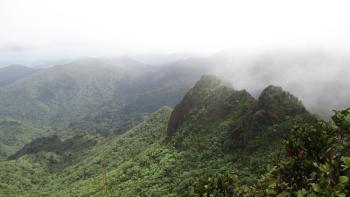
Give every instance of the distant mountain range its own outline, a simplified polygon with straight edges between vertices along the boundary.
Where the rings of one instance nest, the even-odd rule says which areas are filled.
[[[104,137],[99,134],[87,133],[66,133],[37,139],[28,144],[9,157],[9,161],[0,162],[0,176],[4,181],[0,187],[5,194],[17,194],[30,193],[41,195],[47,193],[54,196],[100,196],[106,194],[115,194],[119,196],[161,196],[178,195],[189,196],[194,192],[190,189],[200,176],[210,173],[235,173],[240,177],[243,183],[250,184],[256,183],[260,175],[268,171],[274,163],[274,154],[282,152],[282,139],[289,134],[290,126],[311,122],[315,119],[304,107],[298,99],[281,88],[273,86],[266,87],[258,99],[254,99],[248,92],[235,90],[213,76],[205,75],[191,88],[173,110],[164,106],[149,116],[141,123],[123,134]],[[31,170],[31,174],[25,173]]]
[[[155,110],[162,105],[156,105],[149,99],[162,100],[162,104],[173,106],[186,92],[202,74],[213,73],[226,81],[237,89],[245,89],[256,98],[262,89],[271,84],[277,84],[296,95],[304,101],[306,108],[324,118],[329,118],[330,110],[343,108],[347,106],[350,95],[347,90],[350,82],[346,76],[350,75],[348,67],[350,60],[346,58],[336,57],[321,51],[298,52],[288,51],[272,52],[250,55],[224,51],[210,56],[193,58],[183,55],[177,55],[182,58],[169,58],[173,61],[155,66],[145,64],[129,58],[117,58],[111,59],[87,58],[78,60],[65,64],[43,69],[34,69],[21,66],[11,66],[0,69],[0,98],[1,108],[0,117],[10,117],[16,119],[33,121],[36,123],[52,125],[56,127],[68,126],[72,123],[72,128],[81,127],[96,130],[102,127],[85,125],[86,121],[95,118],[99,121],[108,116],[116,116],[115,119],[126,119],[114,113],[117,110],[129,111],[139,103],[149,102],[148,109],[143,109],[138,113],[133,114],[135,120],[139,120],[142,116]],[[152,56],[139,57],[139,59],[154,59]],[[14,95],[22,95],[13,101]],[[163,100],[162,96],[170,97]],[[141,108],[147,108],[143,103]],[[123,105],[123,109],[118,109]]]
[[[338,111],[333,117],[333,122],[322,121],[318,116],[327,117],[331,108],[348,106],[350,95],[347,90],[350,84],[345,67],[349,61],[336,61],[320,54],[267,54],[257,57],[231,55],[223,52],[208,57],[183,59],[163,65],[152,66],[129,58],[102,59],[96,58],[86,58],[47,68],[35,69],[19,66],[9,66],[0,70],[0,196],[185,196],[308,196],[345,196],[349,195],[350,159],[349,148],[350,110]],[[329,64],[334,64],[335,68],[327,70]],[[317,116],[310,112],[319,112]],[[306,100],[305,107],[301,100]]]
[[[94,127],[88,126],[89,122],[83,122],[92,118],[100,119],[105,123],[104,118],[116,117],[115,120],[122,119],[129,115],[135,117],[135,120],[139,122],[146,114],[152,112],[161,106],[166,105],[174,106],[175,104],[195,81],[198,76],[204,71],[184,66],[178,66],[156,67],[148,66],[130,59],[95,59],[94,58],[81,60],[68,64],[45,69],[25,75],[18,75],[16,79],[0,88],[0,117],[8,117],[20,120],[29,121],[38,124],[51,126],[57,128],[61,128],[69,126],[75,127],[79,125],[84,129],[90,129],[94,130],[99,129],[98,122]],[[118,131],[128,126],[120,126],[112,130]],[[15,79],[14,73],[11,78],[8,74],[8,78]],[[25,71],[25,66],[20,68]]]
[[[350,96],[346,88],[350,81],[344,76],[348,71],[344,69],[348,61],[337,62],[321,52],[303,54],[295,53],[275,53],[258,56],[239,56],[225,51],[208,57],[196,58],[185,58],[163,65],[154,66],[145,64],[129,58],[102,59],[98,58],[86,58],[74,61],[70,63],[47,68],[37,69],[16,65],[0,68],[0,118],[17,121],[24,125],[30,124],[40,129],[42,127],[49,128],[56,132],[86,132],[101,133],[105,135],[120,134],[132,128],[153,112],[163,106],[174,107],[202,75],[208,73],[216,73],[219,77],[224,79],[229,86],[247,88],[246,94],[251,94],[250,99],[256,99],[263,88],[272,83],[280,84],[303,98],[306,103],[306,108],[327,119],[330,109],[347,107]],[[27,139],[14,142],[2,154],[6,155],[12,153],[35,137],[46,136],[43,132],[39,135],[29,133]],[[328,71],[324,69],[333,62],[335,68]],[[320,70],[313,72],[314,64],[319,64]],[[330,80],[337,76],[340,80]],[[329,76],[324,74],[329,72]]]
[[[0,135],[3,140],[0,144],[2,156],[8,156],[35,138],[49,135],[53,133],[68,132],[76,133],[83,132],[103,133],[104,135],[121,134],[143,121],[146,116],[163,106],[174,106],[194,83],[199,76],[206,71],[201,68],[178,64],[161,67],[153,67],[128,58],[114,59],[106,59],[86,58],[68,64],[56,66],[44,69],[36,69],[15,65],[0,69],[0,117],[5,120],[10,120],[18,123],[13,125],[13,131],[9,128],[0,128]]]

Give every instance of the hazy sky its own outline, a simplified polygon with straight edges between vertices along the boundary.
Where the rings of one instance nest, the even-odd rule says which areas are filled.
[[[79,54],[95,54],[108,55],[120,53],[165,53],[188,52],[213,52],[226,48],[242,49],[246,50],[279,47],[316,47],[332,49],[350,49],[350,1],[297,0],[286,1],[282,0],[229,0],[225,1],[219,0],[208,1],[204,0],[126,0],[122,1],[112,0],[0,0],[0,61],[16,58],[40,58],[40,56],[73,56]]]

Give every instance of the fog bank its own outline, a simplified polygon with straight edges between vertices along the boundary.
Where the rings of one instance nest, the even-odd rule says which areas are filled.
[[[322,51],[274,51],[252,54],[240,54],[227,52],[219,53],[213,56],[213,62],[214,68],[212,72],[217,75],[230,82],[235,89],[245,89],[252,93],[254,96],[258,96],[262,89],[270,84],[280,86],[300,98],[304,104],[310,111],[318,114],[324,117],[329,117],[330,111],[336,109],[350,107],[350,56],[343,55]]]

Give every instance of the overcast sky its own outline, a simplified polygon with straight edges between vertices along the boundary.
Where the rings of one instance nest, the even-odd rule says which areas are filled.
[[[219,0],[208,1],[204,0],[126,0],[122,1],[112,0],[0,0],[0,61],[24,58],[39,58],[43,56],[73,56],[81,54],[110,55],[124,53],[173,53],[184,52],[209,53],[227,48],[243,50],[252,50],[268,48],[298,48],[309,47],[342,50],[350,49],[350,1],[297,0],[286,1],[282,0],[229,0],[225,1]]]

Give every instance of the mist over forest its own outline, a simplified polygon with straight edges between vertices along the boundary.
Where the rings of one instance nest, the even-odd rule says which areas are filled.
[[[350,84],[349,78],[350,70],[350,61],[349,57],[343,54],[321,51],[323,50],[278,50],[280,51],[265,52],[254,54],[233,55],[219,54],[215,57],[217,61],[212,63],[215,67],[212,72],[216,74],[232,84],[232,86],[238,89],[246,89],[254,95],[259,95],[263,88],[271,84],[280,86],[299,97],[310,111],[320,115],[325,118],[329,117],[329,111],[334,110],[338,110],[347,106],[350,94],[347,90]]]
[[[189,197],[350,197],[350,18],[348,1],[312,0],[281,1],[277,0],[219,0],[146,0],[89,0],[0,0],[0,197]]]

